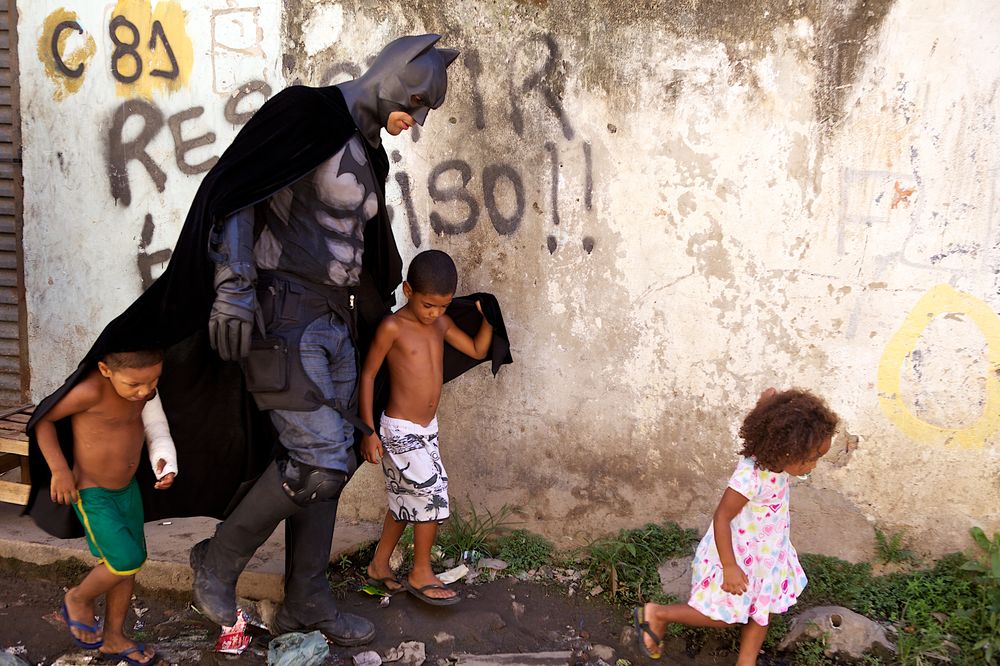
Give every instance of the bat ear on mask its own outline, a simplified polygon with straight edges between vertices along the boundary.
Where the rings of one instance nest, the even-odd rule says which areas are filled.
[[[457,58],[460,53],[457,49],[445,48],[436,48],[442,59],[446,68]]]

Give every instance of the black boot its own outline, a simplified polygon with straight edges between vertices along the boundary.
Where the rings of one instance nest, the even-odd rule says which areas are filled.
[[[271,630],[275,635],[291,631],[318,630],[337,645],[348,647],[369,643],[375,636],[375,626],[363,617],[338,611],[326,574],[329,561],[338,500],[334,499],[308,505],[286,521],[286,553],[285,598],[272,623]]]
[[[299,621],[291,615],[284,603],[276,613],[271,625],[271,634],[278,635],[294,631],[298,632],[319,630],[329,640],[339,646],[350,647],[362,645],[370,642],[375,636],[375,627],[369,620],[353,614],[336,611],[334,615],[318,622],[308,624]]]
[[[273,461],[228,518],[217,526],[215,537],[197,543],[191,552],[190,560],[194,575],[193,594],[195,606],[212,621],[223,626],[233,626],[236,621],[236,584],[240,574],[255,552],[268,538],[280,522],[301,509],[290,499],[282,488],[282,478]]]

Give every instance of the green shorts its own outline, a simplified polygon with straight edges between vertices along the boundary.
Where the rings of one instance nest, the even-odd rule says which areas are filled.
[[[74,508],[84,528],[91,553],[102,561],[113,574],[125,576],[135,574],[146,560],[146,546],[144,536],[144,516],[141,495],[135,478],[124,488],[114,490],[96,487],[79,490],[79,500],[74,504]]]

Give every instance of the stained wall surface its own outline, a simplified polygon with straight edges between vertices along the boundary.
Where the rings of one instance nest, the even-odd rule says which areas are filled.
[[[806,387],[823,395],[845,421],[831,454],[792,494],[798,548],[856,559],[871,554],[873,526],[906,533],[916,548],[936,553],[964,546],[969,526],[1000,529],[1000,232],[997,228],[1000,6],[988,1],[877,0],[642,3],[569,0],[498,3],[244,1],[76,3],[32,2],[19,5],[26,207],[25,238],[33,392],[37,400],[57,386],[103,327],[162,270],[200,176],[264,97],[288,83],[331,84],[359,74],[382,45],[399,34],[433,32],[463,53],[451,67],[448,99],[421,128],[385,142],[394,167],[388,183],[393,225],[405,260],[427,247],[449,251],[460,266],[460,292],[492,291],[503,304],[516,362],[493,379],[483,367],[446,387],[440,411],[442,450],[457,508],[518,506],[524,526],[568,544],[654,519],[704,529],[734,464],[739,421],[767,385]],[[383,507],[380,471],[363,469],[346,493],[341,514],[378,520]]]

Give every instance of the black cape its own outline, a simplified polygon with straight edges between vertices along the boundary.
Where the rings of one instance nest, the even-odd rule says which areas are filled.
[[[50,471],[39,449],[33,426],[109,352],[163,348],[166,360],[158,388],[177,449],[179,473],[170,490],[154,491],[151,466],[140,463],[137,477],[143,496],[146,520],[188,516],[224,517],[273,457],[276,437],[268,415],[259,411],[247,389],[238,363],[222,361],[208,345],[207,322],[215,296],[213,285],[214,263],[209,255],[209,236],[214,223],[245,207],[265,202],[270,196],[312,171],[344,146],[357,129],[337,87],[314,88],[295,85],[276,94],[258,110],[204,178],[194,198],[169,263],[163,274],[101,333],[74,373],[38,405],[27,426],[32,487],[25,511],[48,533],[67,539],[84,535],[71,507],[54,504],[49,497]],[[394,303],[393,293],[401,281],[402,264],[384,204],[384,189],[380,194],[379,214],[365,226],[362,281],[358,299],[360,348],[365,351],[379,321]],[[69,464],[73,466],[71,420],[67,418],[56,423],[60,444]],[[383,148],[369,150],[378,185],[383,188],[388,172],[388,158]],[[477,362],[451,349],[444,361],[455,377],[458,368]],[[505,334],[496,338],[492,355],[495,375],[498,356],[511,361]]]

